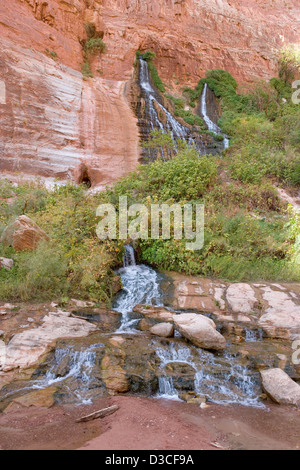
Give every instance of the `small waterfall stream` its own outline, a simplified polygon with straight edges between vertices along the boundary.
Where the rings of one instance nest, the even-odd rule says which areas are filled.
[[[140,320],[131,318],[133,309],[137,304],[156,305],[162,305],[161,300],[160,281],[159,276],[156,271],[149,267],[144,265],[136,265],[134,250],[131,245],[126,245],[124,256],[124,267],[119,270],[118,273],[121,277],[123,285],[123,290],[118,296],[113,307],[114,310],[122,314],[121,325],[117,333],[133,333],[137,331],[134,328]]]
[[[176,141],[179,139],[183,140],[193,146],[194,144],[203,154],[204,150],[204,146],[195,141],[192,136],[189,128],[179,123],[167,109],[162,105],[151,84],[148,65],[146,61],[141,58],[139,60],[140,64],[139,81],[145,103],[145,115],[148,116],[147,123],[149,127],[149,134],[153,129],[158,129],[164,132],[171,134],[176,147]],[[165,160],[170,155],[164,155],[163,149],[161,149],[163,159]],[[151,153],[149,149],[149,157],[151,157]],[[162,116],[159,116],[161,112]]]
[[[201,110],[202,116],[207,126],[209,131],[217,135],[223,135],[224,139],[224,149],[227,149],[229,146],[229,140],[227,136],[221,131],[220,127],[211,120],[208,115],[207,106],[207,99],[208,87],[207,83],[205,83],[202,94],[201,99]]]

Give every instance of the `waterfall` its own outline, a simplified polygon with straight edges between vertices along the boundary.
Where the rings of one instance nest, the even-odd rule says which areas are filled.
[[[152,305],[162,305],[161,302],[160,277],[156,271],[149,267],[144,265],[136,265],[134,249],[131,245],[126,245],[124,257],[124,267],[119,270],[118,273],[122,279],[123,289],[117,298],[113,306],[114,310],[122,314],[122,319],[121,326],[117,332],[118,333],[135,333],[134,327],[139,320],[132,318],[132,315],[134,307],[139,304]]]
[[[140,66],[139,81],[145,102],[145,114],[148,116],[147,123],[150,127],[148,130],[149,134],[153,129],[158,129],[166,133],[171,133],[174,142],[176,147],[176,140],[181,139],[192,145],[196,144],[199,147],[194,141],[191,135],[191,132],[189,128],[179,123],[173,116],[159,101],[156,95],[156,93],[151,84],[148,65],[146,61],[140,58]],[[162,155],[163,159],[166,159],[166,154],[165,156],[162,149]],[[158,110],[160,110],[164,118],[160,116]],[[204,150],[202,145],[201,151]]]
[[[134,249],[131,245],[130,246],[129,244],[125,246],[125,251],[123,259],[123,264],[124,268],[131,266],[136,266],[135,254]]]
[[[209,131],[217,135],[223,135],[224,139],[224,149],[227,149],[229,146],[229,140],[227,136],[223,133],[222,132],[219,126],[212,121],[209,117],[207,113],[207,97],[208,87],[207,83],[205,83],[201,98],[201,110],[202,116],[207,126]]]

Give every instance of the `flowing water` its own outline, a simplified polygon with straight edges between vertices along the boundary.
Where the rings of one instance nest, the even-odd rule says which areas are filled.
[[[146,61],[140,58],[140,68],[139,81],[141,89],[142,90],[145,103],[145,113],[147,117],[147,123],[149,127],[148,132],[149,133],[156,128],[166,133],[170,133],[175,144],[177,148],[177,140],[180,139],[192,146],[196,146],[201,153],[205,153],[205,149],[202,143],[194,140],[188,127],[179,123],[174,117],[160,102],[156,93],[151,84],[148,65]],[[163,149],[161,148],[162,157],[165,161],[170,155],[166,155]],[[149,158],[151,158],[151,151],[149,148]]]
[[[146,305],[162,305],[161,301],[162,295],[160,288],[160,277],[156,271],[149,267],[144,265],[136,265],[134,250],[130,245],[125,246],[124,263],[124,267],[117,272],[121,277],[123,286],[122,292],[118,295],[113,308],[122,315],[121,325],[117,333],[133,333],[137,332],[134,328],[140,320],[132,317],[134,306],[141,304]]]
[[[202,94],[201,99],[201,110],[202,116],[208,128],[208,130],[216,135],[223,135],[224,139],[224,149],[227,149],[229,146],[229,140],[227,136],[221,131],[220,127],[209,118],[207,108],[207,99],[208,87],[207,83],[205,83]]]
[[[164,339],[146,334],[138,329],[139,317],[132,311],[137,304],[160,306],[164,305],[163,277],[150,267],[143,265],[137,265],[133,248],[128,244],[124,256],[124,267],[118,271],[123,283],[123,289],[117,297],[113,309],[121,314],[121,326],[113,334],[123,335],[127,360],[132,361],[123,365],[129,378],[131,373],[135,377],[150,373],[156,377],[158,388],[148,388],[148,394],[161,398],[180,400],[184,392],[190,391],[197,395],[205,396],[209,401],[221,404],[239,404],[247,406],[260,407],[264,406],[258,397],[262,394],[258,372],[253,366],[253,360],[240,355],[238,346],[229,341],[225,352],[213,352],[200,349],[188,342],[175,331],[174,338]],[[107,353],[112,332],[107,333],[95,333],[95,337],[60,342],[55,351],[37,371],[34,378],[28,382],[14,384],[1,390],[0,397],[4,401],[29,392],[55,386],[60,390],[59,395],[65,397],[68,403],[89,403],[96,397],[106,393],[101,371],[101,361]],[[265,353],[274,358],[275,353],[270,343],[265,344],[261,330],[245,329],[245,346],[247,343],[250,352],[259,356],[259,364]]]

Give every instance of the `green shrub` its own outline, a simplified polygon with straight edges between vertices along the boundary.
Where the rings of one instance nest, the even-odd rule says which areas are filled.
[[[90,39],[86,42],[84,47],[84,51],[87,57],[90,57],[96,54],[99,54],[105,52],[106,46],[102,39],[100,38],[93,38],[91,39]]]
[[[93,78],[94,76],[91,70],[91,68],[90,63],[86,61],[86,62],[83,63],[81,71],[83,76],[86,78]]]

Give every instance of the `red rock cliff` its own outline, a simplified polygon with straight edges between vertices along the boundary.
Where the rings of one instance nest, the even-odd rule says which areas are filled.
[[[298,0],[70,0],[0,0],[0,79],[5,89],[5,98],[0,96],[0,171],[22,171],[27,173],[66,178],[71,177],[78,181],[87,173],[93,184],[109,184],[135,167],[139,158],[137,122],[126,97],[125,82],[130,79],[136,50],[153,49],[157,55],[156,63],[162,78],[166,83],[195,84],[210,67],[228,69],[241,83],[258,77],[267,78],[275,74],[274,52],[284,44],[299,42],[300,8]],[[80,72],[83,56],[80,41],[86,37],[84,27],[85,22],[92,22],[104,35],[107,51],[94,61],[93,68],[102,72],[96,79],[83,83]],[[57,54],[57,63],[49,55],[53,52]]]

